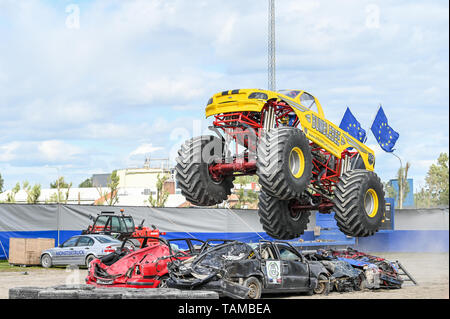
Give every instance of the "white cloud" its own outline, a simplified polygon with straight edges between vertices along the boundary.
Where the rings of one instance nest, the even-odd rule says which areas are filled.
[[[12,161],[15,157],[14,152],[20,147],[20,143],[16,142],[12,142],[2,145],[0,145],[0,162],[7,162]]]
[[[133,152],[151,150],[157,154],[176,149],[181,140],[189,135],[202,133],[208,121],[204,119],[204,104],[212,94],[227,89],[247,87],[265,87],[267,80],[267,4],[256,1],[218,1],[145,0],[119,1],[96,0],[80,3],[80,29],[66,28],[66,4],[33,1],[29,2],[0,1],[0,48],[2,55],[0,62],[0,164],[22,167],[59,163],[74,166],[66,173],[82,178],[80,169],[89,172],[110,170],[125,165]],[[367,6],[374,2],[354,0],[342,2],[284,0],[276,3],[277,86],[305,89],[318,97],[328,118],[338,125],[347,104],[370,135],[368,128],[380,102],[383,106],[392,127],[400,133],[397,149],[401,157],[412,162],[411,175],[423,177],[425,166],[437,157],[439,151],[448,149],[448,3],[436,1],[418,2],[400,2],[378,1],[379,23],[377,28],[367,28]],[[398,161],[380,150],[373,138],[369,142],[377,154],[377,168],[384,179],[396,173]],[[199,130],[193,120],[202,122]],[[155,145],[165,146],[154,151]]]
[[[161,147],[156,147],[151,144],[143,144],[139,146],[134,150],[130,153],[130,156],[141,155],[146,155],[158,150],[160,150],[163,148]]]
[[[17,166],[38,166],[47,164],[53,164],[66,165],[70,163],[78,162],[85,151],[79,147],[63,141],[55,140],[45,140],[40,142],[32,141],[14,141],[0,146],[0,162],[10,163]]]
[[[44,160],[50,162],[65,162],[73,160],[79,155],[83,152],[80,148],[69,144],[62,141],[52,140],[47,141],[43,141],[35,144],[40,156]]]

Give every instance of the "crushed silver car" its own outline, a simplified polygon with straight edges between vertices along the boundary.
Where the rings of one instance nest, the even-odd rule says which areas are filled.
[[[91,261],[109,254],[113,252],[122,245],[122,242],[107,235],[80,235],[78,236],[73,236],[57,247],[45,250],[41,253],[40,260],[43,267],[48,268],[57,265],[75,265],[88,267]]]

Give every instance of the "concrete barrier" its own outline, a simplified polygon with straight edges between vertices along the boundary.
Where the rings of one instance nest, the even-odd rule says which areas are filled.
[[[98,288],[88,285],[61,285],[50,287],[17,287],[9,289],[9,299],[219,299],[219,293],[211,291],[189,291],[170,288],[143,289],[114,287],[108,288]]]

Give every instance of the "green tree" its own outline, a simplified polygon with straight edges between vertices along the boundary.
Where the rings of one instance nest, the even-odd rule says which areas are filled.
[[[107,190],[103,192],[101,188],[97,188],[97,189],[102,200],[98,201],[99,206],[105,203],[106,203],[111,206],[115,205],[119,201],[118,194],[118,187],[120,180],[120,176],[118,175],[116,170],[114,170],[107,180],[108,180],[108,185],[107,183],[108,190]]]
[[[407,181],[408,173],[410,166],[411,166],[409,162],[407,162],[405,167],[399,168],[397,172],[397,181],[398,189],[396,190],[393,186],[391,181],[383,183],[386,197],[397,199],[396,200],[398,208],[402,208],[403,202],[410,190],[409,185]]]
[[[244,186],[253,182],[257,182],[258,180],[257,176],[255,175],[253,176],[240,176],[236,178],[234,183],[235,185],[239,185],[240,187],[235,190],[235,193],[238,198],[238,202],[232,207],[237,209],[244,208],[249,204],[253,204],[257,202],[258,200],[258,194],[254,191],[250,189],[248,190],[245,189]]]
[[[393,198],[396,199],[398,194],[394,187],[393,187],[391,182],[389,181],[390,182],[383,183],[385,192],[385,196],[389,198]]]
[[[70,184],[66,183],[63,176],[59,177],[54,183],[50,183],[50,188],[55,189],[60,188],[70,188],[72,184],[71,182],[69,187],[69,185]]]
[[[0,193],[4,192],[3,191],[4,181],[0,173]]]
[[[169,192],[164,189],[164,183],[169,179],[170,175],[167,174],[161,177],[160,178],[160,174],[158,174],[157,177],[157,181],[156,186],[157,190],[156,194],[156,198],[153,198],[153,196],[151,192],[148,199],[149,204],[153,207],[164,207],[169,195]]]
[[[44,202],[49,203],[62,203],[67,204],[70,192],[70,190],[72,186],[72,182],[68,183],[69,184],[65,183],[63,179],[62,182],[64,182],[61,187],[55,193],[51,194],[49,199]],[[61,182],[61,178],[60,181]]]
[[[431,193],[423,188],[422,187],[420,191],[415,193],[414,195],[414,199],[415,205],[417,208],[428,208],[432,206],[433,206],[432,201]]]
[[[438,205],[449,205],[449,157],[447,153],[441,153],[437,160],[437,164],[432,164],[430,167],[426,177],[426,182],[433,201]]]
[[[258,195],[255,191],[251,190],[252,189],[247,190],[243,188],[239,188],[235,193],[238,197],[238,201],[232,208],[240,209],[242,208],[246,208],[247,204],[252,204],[257,202],[258,200]]]
[[[421,207],[427,207],[443,205],[449,205],[449,157],[447,153],[441,153],[438,158],[436,164],[432,164],[429,169],[426,176],[425,180],[426,184],[419,192],[415,194],[415,198],[416,206]]]
[[[410,166],[411,166],[409,162],[407,162],[405,167],[401,167],[398,171],[397,175],[398,187],[399,188],[397,201],[399,204],[398,203],[399,208],[402,208],[404,200],[409,192],[410,191],[408,181],[407,182],[408,173]]]
[[[35,184],[32,188],[31,185],[27,182],[29,181],[24,181],[23,184],[22,188],[27,194],[27,203],[31,204],[35,204],[37,203],[41,193],[41,185],[39,184]]]
[[[86,188],[93,187],[92,178],[88,178],[81,183],[79,185],[80,188]]]
[[[20,184],[18,181],[15,186],[12,188],[11,192],[7,194],[7,198],[6,202],[9,203],[15,203],[15,196],[20,190]]]

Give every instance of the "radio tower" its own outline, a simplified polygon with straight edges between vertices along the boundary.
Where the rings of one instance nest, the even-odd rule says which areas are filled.
[[[269,0],[269,17],[268,40],[268,89],[274,92],[276,88],[275,65],[275,4],[275,0]]]

